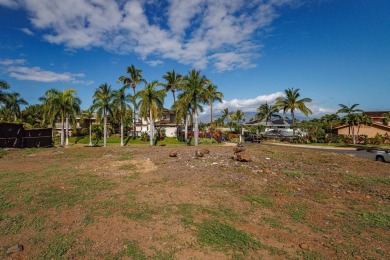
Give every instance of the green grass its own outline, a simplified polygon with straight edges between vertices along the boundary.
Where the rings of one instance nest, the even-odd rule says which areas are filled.
[[[13,234],[13,235],[18,234],[21,230],[23,225],[24,219],[22,215],[13,215],[15,216],[8,215],[4,215],[0,214],[0,235],[4,235]]]
[[[288,205],[287,206],[288,214],[291,218],[295,220],[295,221],[302,222],[304,221],[308,214],[308,210],[309,210],[307,206],[302,204],[290,204]]]
[[[382,213],[381,212],[367,211],[364,210],[358,213],[358,215],[361,223],[367,226],[374,228],[380,228],[384,230],[390,230],[390,214]]]
[[[1,148],[0,149],[0,159],[4,158],[7,154],[7,151]]]
[[[143,250],[139,246],[137,241],[132,241],[126,240],[123,245],[127,247],[122,251],[116,254],[113,259],[121,259],[126,256],[129,257],[131,258],[129,259],[145,260],[147,259],[146,255]]]
[[[69,251],[68,250],[72,249],[76,241],[76,236],[73,234],[57,234],[48,241],[46,241],[47,246],[45,250],[40,258],[43,259],[63,259],[63,255],[67,253]]]
[[[251,202],[252,204],[256,204],[261,205],[267,207],[271,207],[273,204],[272,200],[268,198],[264,197],[260,195],[251,195],[249,196],[244,196],[243,199],[244,200]]]
[[[204,220],[202,223],[198,224],[198,232],[197,236],[198,240],[201,244],[207,245],[218,251],[224,251],[241,252],[246,255],[249,250],[256,250],[262,245],[257,241],[244,232],[236,229],[230,225],[221,223],[214,220]]]

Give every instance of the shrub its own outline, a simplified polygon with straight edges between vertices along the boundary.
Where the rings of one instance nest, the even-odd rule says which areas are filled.
[[[4,158],[6,154],[6,150],[0,148],[0,158]]]
[[[144,142],[148,142],[150,140],[150,136],[148,132],[142,132],[140,136],[140,140]]]

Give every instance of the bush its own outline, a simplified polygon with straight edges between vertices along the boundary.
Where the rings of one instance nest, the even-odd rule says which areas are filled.
[[[140,136],[140,140],[144,142],[148,142],[150,140],[150,136],[148,132],[142,132]]]
[[[0,158],[4,158],[6,154],[6,150],[0,148]]]

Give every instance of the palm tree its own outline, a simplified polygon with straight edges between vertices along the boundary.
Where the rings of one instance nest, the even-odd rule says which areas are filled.
[[[188,119],[189,115],[191,115],[193,111],[192,111],[190,102],[188,99],[188,95],[187,97],[184,93],[180,93],[178,96],[178,100],[173,104],[172,109],[174,109],[176,113],[176,123],[182,123],[184,120],[185,126],[185,134],[184,138],[186,145],[188,141]]]
[[[353,104],[353,105],[349,107],[343,104],[339,104],[340,108],[341,107],[336,113],[337,114],[342,113],[347,115],[345,117],[344,115],[344,120],[343,120],[345,124],[348,124],[349,128],[349,134],[351,134],[351,130],[352,128],[352,132],[353,144],[355,144],[356,143],[354,130],[354,126],[357,125],[357,117],[352,115],[359,113],[363,113],[363,110],[355,108],[360,104]]]
[[[56,89],[50,89],[46,92],[44,97],[39,98],[40,101],[43,102],[44,108],[45,118],[48,117],[51,124],[53,126],[58,116],[61,121],[61,146],[64,147],[64,128],[65,120],[67,120],[71,117],[75,121],[76,117],[80,110],[81,100],[76,96],[77,94],[76,90],[70,88],[62,92]],[[66,131],[68,132],[68,128]]]
[[[163,77],[166,81],[166,83],[163,83],[162,86],[164,86],[166,91],[171,91],[173,96],[174,104],[176,101],[175,92],[176,90],[181,88],[181,84],[183,83],[183,76],[180,74],[175,72],[175,70],[170,71],[172,72],[167,72]]]
[[[337,114],[328,114],[324,116],[321,119],[321,121],[329,126],[330,124],[330,130],[334,129],[333,128],[333,124],[335,124],[336,122],[336,124],[340,122],[340,119]]]
[[[183,81],[183,77],[182,75],[175,72],[175,70],[172,70],[172,72],[167,72],[163,77],[166,81],[166,83],[160,84],[165,87],[166,92],[171,91],[173,96],[174,103],[175,105],[176,101],[175,91],[182,88]],[[178,138],[178,124],[176,124],[176,134]],[[176,113],[177,115],[177,111],[175,111]]]
[[[165,89],[157,90],[156,87],[161,85],[156,79],[149,84],[146,84],[145,88],[138,93],[140,99],[140,116],[142,117],[149,118],[150,126],[150,145],[153,146],[154,144],[154,120],[159,117],[163,108],[164,100],[166,93]]]
[[[206,90],[205,96],[209,103],[210,107],[210,126],[212,125],[213,121],[213,110],[212,110],[214,101],[215,102],[219,102],[222,103],[222,99],[224,96],[222,92],[217,91],[217,86],[210,83],[210,84],[207,85]]]
[[[97,110],[98,115],[103,115],[104,121],[103,133],[104,139],[104,147],[108,146],[107,145],[107,120],[108,114],[112,114],[112,102],[114,95],[113,91],[111,90],[111,86],[107,85],[107,83],[105,83],[96,88],[93,98],[93,103],[92,108]]]
[[[295,122],[295,110],[299,110],[300,111],[306,116],[310,115],[312,113],[310,109],[307,107],[305,103],[310,103],[312,100],[309,98],[305,98],[299,99],[300,95],[299,90],[301,89],[297,89],[291,88],[292,89],[287,89],[283,92],[285,92],[285,96],[284,97],[280,97],[276,99],[276,104],[275,104],[279,109],[283,109],[284,114],[288,111],[290,111],[292,119],[292,123],[294,126]],[[293,125],[293,135],[295,138],[295,128]]]
[[[245,121],[245,114],[244,112],[240,110],[236,110],[236,112],[231,115],[232,121],[235,121],[235,123],[238,127],[239,128],[240,128],[239,120],[240,121]],[[240,144],[242,140],[241,141],[242,135],[242,125],[241,123],[241,129],[238,129],[240,132]],[[232,125],[231,123],[230,125]]]
[[[257,115],[256,113],[254,118],[260,121],[266,120],[266,127],[268,126],[268,122],[272,123],[271,124],[271,128],[273,125],[272,118],[274,117],[281,118],[281,116],[277,114],[279,112],[279,108],[277,106],[273,105],[268,105],[266,101],[266,103],[259,106]]]
[[[92,119],[94,116],[94,110],[91,106],[90,108],[82,112],[82,117],[84,120],[88,120],[89,126],[89,146],[92,146]]]
[[[372,123],[372,118],[366,114],[362,113],[363,114],[358,114],[358,125],[357,136],[359,136],[359,132],[362,124],[363,125],[370,126]]]
[[[127,102],[131,101],[131,95],[127,95],[125,94],[126,86],[123,86],[122,88],[117,91],[114,92],[114,99],[113,101],[116,112],[119,114],[120,118],[120,122],[121,142],[120,146],[124,146],[124,141],[123,143],[124,135],[124,118],[126,114],[127,111],[131,111],[131,109]]]
[[[133,91],[133,97],[135,97],[136,97],[136,92],[135,90],[137,85],[143,82],[146,84],[145,80],[142,77],[142,70],[137,69],[134,65],[132,65],[128,67],[126,72],[131,76],[129,77],[123,76],[119,77],[118,82],[122,82],[126,88],[130,86],[132,87]],[[133,119],[133,137],[137,136],[136,135],[136,118],[137,108],[136,99],[134,98],[133,103],[134,114]]]
[[[221,117],[223,122],[227,119],[231,117],[233,113],[231,111],[230,113],[228,108],[224,108],[222,111],[222,113]]]
[[[1,91],[4,90],[9,89],[10,87],[6,81],[0,80],[0,104],[3,103],[5,103],[8,95],[8,93]]]
[[[75,90],[71,88],[67,88],[63,93],[64,111],[66,118],[66,145],[70,144],[69,143],[69,119],[72,119],[75,125],[77,114],[81,113],[80,112],[80,108],[81,100],[76,96],[77,94],[76,90]]]
[[[200,105],[207,102],[205,94],[205,90],[206,86],[210,83],[208,79],[203,75],[203,76],[200,75],[200,71],[193,69],[184,77],[185,84],[183,88],[184,92],[185,99],[189,101],[192,110],[194,115],[194,138],[195,146],[198,146],[199,129],[198,126],[198,115],[199,111],[203,112],[203,107]]]
[[[20,94],[16,92],[14,92],[7,94],[4,104],[5,102],[4,110],[5,108],[8,112],[8,116],[7,117],[9,121],[12,121],[17,122],[18,118],[22,116],[21,115],[20,105],[28,105],[28,103],[22,98],[20,98]]]

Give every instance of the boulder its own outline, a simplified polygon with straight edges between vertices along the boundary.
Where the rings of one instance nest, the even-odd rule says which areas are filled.
[[[198,150],[195,152],[195,156],[196,158],[203,157],[204,154],[200,151],[202,150]]]
[[[234,147],[233,150],[235,154],[240,153],[246,150],[244,149],[246,148],[240,147]]]
[[[6,253],[9,254],[11,254],[23,251],[24,247],[22,246],[24,245],[19,244],[15,245],[7,249]]]
[[[169,157],[177,157],[177,152],[176,151],[172,151],[169,153]]]
[[[209,154],[210,152],[208,149],[204,148],[199,151],[204,154]]]
[[[243,152],[239,152],[241,153],[235,153],[233,157],[231,158],[234,160],[242,162],[247,162],[251,161],[250,156],[247,154]]]

